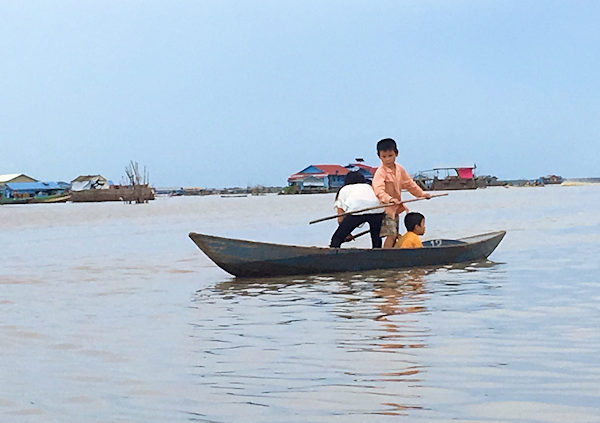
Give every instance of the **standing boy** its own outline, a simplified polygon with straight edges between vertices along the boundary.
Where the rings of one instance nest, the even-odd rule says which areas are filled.
[[[392,138],[381,139],[377,144],[377,153],[382,163],[375,173],[372,184],[375,194],[382,203],[394,203],[394,205],[385,208],[385,215],[383,221],[380,236],[386,238],[383,245],[384,248],[392,248],[398,235],[399,221],[399,215],[403,212],[408,210],[401,201],[401,193],[403,188],[416,197],[432,198],[430,194],[424,192],[413,180],[403,167],[395,162],[398,155],[396,143]]]

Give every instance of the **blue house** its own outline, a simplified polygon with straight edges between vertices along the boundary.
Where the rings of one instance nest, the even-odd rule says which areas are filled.
[[[377,168],[366,165],[362,163],[356,162],[346,166],[336,165],[311,165],[304,169],[292,175],[288,179],[288,186],[296,186],[302,192],[319,192],[334,191],[343,186],[345,175],[352,171],[358,171],[363,174],[366,180],[370,183]]]
[[[68,188],[64,183],[48,182],[14,182],[4,184],[2,188],[1,197],[7,199],[24,199],[49,196],[60,194],[64,194]]]
[[[302,191],[329,191],[336,190],[342,186],[343,186],[345,176],[349,171],[348,169],[340,165],[311,165],[306,168],[292,175],[288,179],[288,186],[297,186]]]

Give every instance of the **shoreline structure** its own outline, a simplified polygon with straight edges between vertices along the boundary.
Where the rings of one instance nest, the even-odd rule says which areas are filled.
[[[156,196],[188,196],[207,195],[238,196],[274,194],[283,194],[286,187],[278,186],[255,186],[246,188],[238,187],[234,187],[218,189],[214,188],[186,187],[159,187],[155,188]],[[564,178],[563,182],[559,184],[551,184],[549,185],[568,186],[591,185],[600,184],[600,177],[586,177],[582,178]],[[536,179],[515,179],[513,180],[504,180],[502,185],[498,184],[493,186],[516,187],[536,187],[545,186],[542,184],[536,184]],[[296,194],[322,193],[335,192],[335,190],[324,192],[300,192]],[[478,187],[478,189],[484,189],[488,187]]]
[[[159,197],[220,195],[224,198],[254,196],[259,196],[269,194],[304,194],[336,192],[338,188],[331,188],[327,190],[306,190],[289,189],[296,187],[286,186],[265,186],[259,185],[243,187],[214,188],[192,187],[153,187],[148,184],[136,186],[112,186],[113,189],[90,189],[81,191],[64,188],[66,197],[60,201],[83,202],[116,201],[135,202],[139,203],[154,199],[155,195]],[[542,187],[546,185],[574,186],[593,185],[600,184],[600,177],[562,178],[549,182],[546,177],[535,179],[498,180],[494,178],[493,184],[479,184],[471,189],[482,189],[493,186],[514,187]],[[4,199],[0,193],[0,204],[47,202],[51,201],[36,201],[32,196],[31,201],[15,201],[8,198]],[[448,189],[443,187],[430,187],[430,191],[444,191]]]

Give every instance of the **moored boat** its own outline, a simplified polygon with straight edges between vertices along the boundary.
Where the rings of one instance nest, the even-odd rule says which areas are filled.
[[[0,185],[0,204],[20,204],[43,203],[66,202],[70,197],[68,190],[69,184],[62,182],[39,182],[8,182]]]
[[[540,178],[543,184],[561,184],[564,182],[564,178],[560,176],[552,174],[553,175],[550,175],[544,176]]]
[[[70,199],[71,195],[70,194],[60,193],[61,194],[43,195],[25,196],[14,198],[0,197],[0,204],[24,204],[47,203],[59,203],[66,202]]]
[[[437,168],[421,171],[413,177],[414,181],[425,191],[454,190],[462,190],[475,189],[479,186],[474,174],[475,166],[464,166],[462,167],[455,167]]]
[[[38,197],[34,197],[30,203],[61,203],[66,202],[71,198],[71,194],[55,194],[57,195],[42,196]]]
[[[423,248],[411,249],[379,249],[310,247],[276,244],[227,238],[191,232],[188,237],[220,268],[237,277],[262,277],[286,275],[316,274],[340,272],[442,265],[484,260],[493,252],[505,235],[505,230],[452,240],[442,239],[423,241]]]

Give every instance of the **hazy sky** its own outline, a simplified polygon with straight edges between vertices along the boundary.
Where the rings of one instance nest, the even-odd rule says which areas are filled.
[[[101,174],[118,182],[125,175],[124,168],[132,158],[148,168],[152,184],[218,187],[254,184],[285,185],[288,176],[312,163],[346,163],[363,156],[368,164],[379,165],[374,146],[383,136],[397,139],[401,163],[412,173],[437,166],[476,163],[478,174],[491,174],[503,178],[534,178],[554,172],[566,177],[600,176],[600,1],[503,0],[283,1],[134,1],[124,0],[24,1],[0,0],[0,173],[25,173],[42,180],[68,180],[82,174]]]

